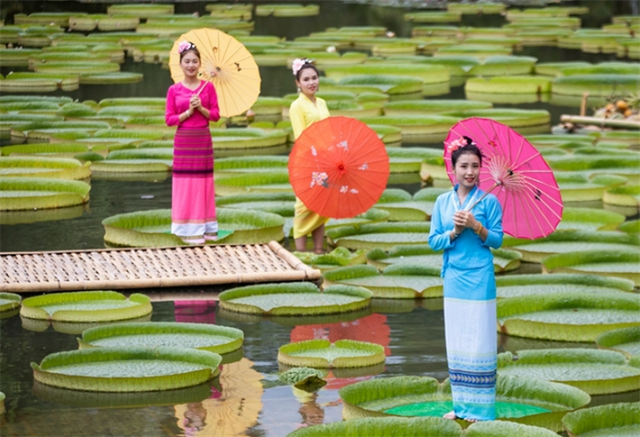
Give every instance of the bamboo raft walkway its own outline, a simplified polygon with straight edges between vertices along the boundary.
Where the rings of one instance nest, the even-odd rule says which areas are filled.
[[[132,289],[159,287],[180,287],[240,283],[315,280],[320,278],[321,272],[306,265],[277,242],[273,241],[267,244],[235,245],[211,245],[184,247],[107,249],[64,251],[0,253],[0,292],[15,292],[19,293],[61,291]]]

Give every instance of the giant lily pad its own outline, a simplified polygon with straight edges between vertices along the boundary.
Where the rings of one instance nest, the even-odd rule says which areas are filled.
[[[99,322],[138,318],[151,313],[152,307],[149,299],[146,295],[135,293],[128,298],[121,294],[114,291],[91,291],[87,292],[76,292],[49,294],[27,298],[23,300],[20,313],[22,317],[32,319],[61,321],[66,322]]]
[[[391,437],[399,435],[406,437],[504,437],[508,436],[533,437],[552,437],[558,434],[542,428],[503,421],[480,422],[472,424],[465,430],[451,420],[434,417],[405,418],[393,417],[372,417],[332,423],[298,429],[286,437],[318,437],[375,435],[379,437]]]
[[[562,422],[570,437],[605,437],[603,436],[631,437],[640,434],[640,402],[634,402],[632,403],[619,403],[599,406],[584,409],[570,413],[563,417]]]
[[[566,207],[563,209],[562,220],[557,228],[560,230],[584,230],[588,231],[607,230],[614,230],[625,221],[625,216],[615,212],[592,208],[578,208]]]
[[[78,160],[66,158],[38,157],[25,156],[23,157],[4,157],[0,158],[0,176],[5,177],[30,177],[51,178],[74,179],[87,179],[90,175],[89,164],[83,164]]]
[[[576,75],[557,77],[553,82],[552,87],[553,93],[573,95],[581,95],[585,92],[589,92],[590,96],[601,96],[605,97],[615,93],[617,89],[624,88],[627,92],[636,93],[640,91],[640,86],[636,79],[636,75],[618,74],[576,74]]]
[[[8,317],[16,314],[19,310],[20,305],[22,299],[20,295],[13,293],[6,293],[2,292],[4,293],[0,293],[0,318]]]
[[[399,376],[400,377],[382,378],[360,382],[343,387],[339,392],[344,402],[343,419],[352,419],[366,417],[386,417],[400,414],[399,407],[411,406],[415,407],[424,406],[422,413],[406,414],[412,416],[429,415],[429,404],[440,404],[451,400],[449,380],[442,383],[431,377]],[[525,376],[517,378],[499,375],[496,384],[496,400],[498,404],[498,419],[543,427],[553,430],[561,430],[560,418],[567,412],[584,406],[589,403],[590,397],[584,391],[568,386],[530,378]],[[523,410],[527,407],[531,407],[528,412]],[[500,403],[504,407],[501,412]]]
[[[108,325],[89,329],[83,332],[81,341],[79,338],[80,349],[95,347],[182,347],[198,349],[223,354],[236,350],[242,346],[244,336],[241,330],[229,327],[192,323],[152,322],[154,323],[127,323]]]
[[[345,286],[338,286],[330,287],[321,292],[318,287],[310,283],[283,283],[279,284],[265,284],[234,288],[220,294],[220,307],[226,310],[252,314],[275,315],[319,315],[355,311],[369,306],[372,295],[368,290],[359,287]]]
[[[288,169],[261,172],[226,176],[221,177],[216,180],[216,194],[223,196],[252,193],[288,193],[293,192],[289,179]]]
[[[85,204],[89,199],[90,185],[84,182],[72,180],[32,177],[1,177],[0,182],[0,211],[13,211],[58,208]]]
[[[600,348],[612,349],[623,353],[629,357],[636,355],[640,356],[640,327],[632,327],[628,328],[616,329],[604,332],[596,338],[596,342]]]
[[[398,264],[387,267],[381,275],[374,266],[358,266],[344,267],[324,273],[324,285],[337,284],[343,284],[363,287],[373,292],[373,297],[382,298],[407,299],[441,297],[443,281],[440,276],[440,268],[419,264]]]
[[[343,247],[338,247],[331,252],[324,254],[315,254],[311,252],[294,252],[293,254],[304,263],[323,272],[350,265],[365,264],[365,255],[364,250],[358,250],[352,253],[347,249]]]
[[[374,64],[361,64],[357,65],[329,67],[325,69],[326,76],[332,79],[339,80],[347,76],[362,75],[391,75],[417,77],[422,79],[426,83],[449,82],[449,73],[448,68],[438,65],[392,63],[394,64],[376,63]]]
[[[47,385],[76,390],[108,392],[127,392],[168,390],[198,385],[213,378],[219,374],[220,355],[211,352],[182,348],[157,347],[159,348],[97,348],[51,354],[44,358],[40,365],[32,363],[35,380]]]
[[[200,402],[210,398],[212,390],[218,379],[189,387],[177,389],[157,391],[129,392],[106,392],[71,390],[64,388],[60,388],[34,381],[31,392],[37,397],[48,402],[80,408],[138,408],[142,406],[172,406],[178,404],[182,404]]]
[[[432,114],[450,112],[454,110],[462,111],[472,109],[485,109],[493,107],[491,103],[477,101],[463,100],[433,100],[404,100],[389,102],[384,104],[385,115],[390,116],[401,116],[421,114]]]
[[[627,186],[623,186],[610,189],[604,192],[603,197],[603,201],[605,204],[630,207],[636,207],[640,206],[640,185],[629,185]]]
[[[588,250],[576,253],[577,252],[561,253],[546,257],[542,261],[543,272],[554,273],[586,273],[625,278],[634,281],[635,285],[640,285],[640,273],[638,270],[638,264],[640,261],[640,251],[629,249],[616,249],[612,250]]]
[[[134,247],[160,247],[175,246],[185,244],[177,237],[169,233],[171,224],[171,210],[160,209],[121,214],[104,219],[102,223],[105,229],[105,242],[113,246]],[[218,239],[215,243],[230,244],[251,244],[266,243],[273,240],[280,240],[284,237],[283,230],[284,219],[278,215],[254,210],[242,210],[227,208],[217,208],[217,218],[221,229],[231,233]]]
[[[555,232],[544,238],[532,240],[505,238],[503,242],[504,246],[517,251],[523,254],[523,262],[541,262],[545,257],[556,254],[565,254],[571,256],[577,256],[584,251],[591,250],[610,251],[615,250],[632,251],[640,245],[640,241],[637,236],[611,231],[599,231],[595,232],[585,231],[565,231],[561,232]]]
[[[416,245],[400,246],[395,248],[387,253],[380,249],[375,249],[367,253],[367,263],[376,267],[382,269],[389,265],[394,265],[416,263],[440,268],[443,262],[442,251],[433,251],[427,243],[423,245]],[[500,272],[509,271],[517,269],[520,265],[521,254],[515,251],[506,249],[491,249],[494,257],[494,272]]]
[[[423,222],[430,219],[435,201],[415,200],[407,191],[398,189],[386,189],[376,204],[376,209],[387,211],[390,215],[388,220],[393,221],[418,221]]]
[[[533,295],[540,296],[548,294],[575,292],[580,292],[584,295],[596,295],[600,293],[625,292],[631,292],[634,288],[634,283],[626,279],[583,274],[557,274],[551,275],[529,274],[501,276],[496,278],[498,298],[509,298]]]
[[[424,83],[421,78],[395,75],[369,74],[371,75],[350,75],[343,78],[339,81],[339,85],[363,86],[376,88],[390,95],[414,94],[422,92]],[[444,71],[448,74],[448,69]]]
[[[555,174],[561,193],[563,201],[567,202],[597,200],[602,200],[606,190],[613,188],[626,183],[627,179],[625,177],[613,175],[597,175],[591,178],[579,173],[573,173],[567,174],[563,172],[556,172]]]
[[[345,226],[325,231],[330,245],[341,246],[351,249],[372,249],[376,248],[387,249],[391,249],[396,246],[412,244],[428,244],[428,236],[430,227],[429,223],[411,222],[398,222],[394,223],[380,223],[368,224],[360,226]]]
[[[614,351],[576,348],[572,349],[555,349],[523,350],[517,352],[517,358],[510,352],[499,354],[498,367],[498,374],[504,376],[527,377],[558,382],[579,388],[590,394],[601,394],[616,393],[636,390],[640,388],[640,369],[629,365],[624,355]]]
[[[592,342],[603,332],[613,329],[635,326],[640,326],[640,296],[630,293],[601,291],[587,294],[583,291],[570,291],[536,295],[529,295],[498,300],[497,311],[499,329],[503,333],[515,336],[577,342]]]
[[[324,368],[363,367],[375,365],[385,361],[384,347],[373,343],[349,340],[339,340],[332,344],[328,339],[316,339],[286,344],[280,347],[278,353],[278,361],[289,366],[300,366]]]

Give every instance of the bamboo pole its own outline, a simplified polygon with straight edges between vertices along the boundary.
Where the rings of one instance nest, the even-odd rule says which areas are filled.
[[[601,128],[608,127],[615,128],[640,130],[640,122],[616,119],[609,119],[585,116],[561,115],[560,122],[566,123],[583,124],[600,126]]]

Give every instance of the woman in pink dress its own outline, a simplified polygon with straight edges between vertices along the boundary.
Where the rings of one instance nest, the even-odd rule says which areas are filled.
[[[168,88],[165,119],[168,126],[178,126],[174,140],[173,177],[172,182],[172,220],[171,233],[176,235],[188,244],[203,244],[208,240],[217,240],[218,226],[216,215],[213,170],[214,160],[212,140],[209,128],[209,122],[219,120],[220,116],[216,92],[212,83],[198,78],[200,66],[200,53],[194,44],[185,41],[179,44],[180,65],[184,73],[184,79]]]

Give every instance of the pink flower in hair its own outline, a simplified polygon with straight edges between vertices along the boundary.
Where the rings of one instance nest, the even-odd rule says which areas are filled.
[[[178,48],[178,53],[181,54],[186,50],[188,50],[193,45],[189,42],[187,41],[183,41],[179,43]]]
[[[462,137],[459,138],[451,142],[447,148],[447,149],[450,155],[451,154],[461,147],[465,147],[467,143],[466,140]]]
[[[298,58],[293,61],[292,66],[293,76],[297,75],[298,71],[306,64],[311,62],[307,59],[302,59]]]

